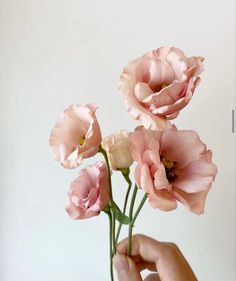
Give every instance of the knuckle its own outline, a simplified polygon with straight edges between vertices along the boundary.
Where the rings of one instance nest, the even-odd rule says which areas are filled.
[[[179,249],[177,245],[175,243],[171,242],[165,242],[164,245],[164,249],[163,253],[166,255],[170,256],[174,256],[178,255],[179,251]]]
[[[139,233],[134,235],[133,234],[133,238],[140,240],[146,237],[145,235]]]

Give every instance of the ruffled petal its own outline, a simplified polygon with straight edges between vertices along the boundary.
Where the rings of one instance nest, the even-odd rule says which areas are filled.
[[[206,152],[206,147],[204,143],[200,139],[197,133],[193,131],[184,130],[184,131],[167,130],[163,132],[161,142],[161,155],[170,161],[173,161],[177,163],[177,169],[181,169],[193,161],[196,161],[200,159],[202,153]]]
[[[154,115],[149,111],[142,105],[131,95],[125,99],[125,103],[127,111],[128,111],[135,120],[140,120],[143,126],[148,129],[155,130],[163,130],[170,127],[171,126],[169,121],[164,118],[160,117]]]
[[[190,162],[189,164],[182,169],[176,171],[176,172],[178,176],[176,180],[175,180],[173,184],[178,188],[186,192],[191,193],[202,192],[200,191],[208,190],[211,186],[217,172],[217,168],[215,164],[212,163],[212,152],[209,150],[207,151],[201,155],[199,160]]]
[[[192,193],[188,193],[183,191],[176,188],[173,188],[172,195],[180,202],[190,211],[197,214],[201,214],[204,213],[205,204],[206,198],[207,195],[209,190],[203,191],[204,192]]]
[[[154,93],[153,92],[147,83],[142,82],[138,82],[135,86],[134,90],[134,94],[138,101],[142,102],[142,101],[150,95]]]
[[[160,88],[162,84],[169,84],[173,81],[175,77],[174,72],[170,65],[169,65],[167,61],[163,60],[156,60],[154,59],[149,61],[150,65],[149,66],[150,77],[149,84],[152,89]]]
[[[156,208],[161,210],[164,211],[169,211],[173,210],[177,208],[177,203],[174,197],[171,196],[168,192],[163,190],[164,191],[156,191],[148,195],[150,205],[154,208],[156,209]]]
[[[143,164],[141,167],[141,171],[140,169],[141,174],[139,175],[140,179],[140,185],[142,186],[140,186],[145,192],[149,193],[153,191],[154,189],[153,181],[151,176],[149,168],[147,164]]]

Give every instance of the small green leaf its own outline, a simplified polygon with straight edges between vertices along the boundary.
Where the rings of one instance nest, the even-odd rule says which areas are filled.
[[[116,206],[115,201],[113,207],[115,208],[116,220],[123,224],[128,225],[130,222],[130,220],[128,216],[124,215],[117,205]]]
[[[123,213],[119,212],[116,211],[116,220],[123,224],[128,225],[130,221],[128,216],[124,215]]]

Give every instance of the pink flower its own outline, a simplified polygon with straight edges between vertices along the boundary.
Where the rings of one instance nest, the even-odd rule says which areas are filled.
[[[178,201],[182,203],[191,211],[199,214],[204,212],[205,199],[215,177],[217,170],[216,166],[212,162],[212,155],[211,151],[207,149],[205,145],[199,138],[196,132],[184,130],[180,131],[174,129],[163,131],[153,131],[138,127],[131,137],[131,149],[133,158],[138,164],[135,171],[135,180],[138,186],[148,193],[149,201],[152,207],[167,211],[175,209]]]
[[[124,69],[120,79],[120,91],[124,98],[126,107],[135,120],[140,120],[146,128],[154,130],[162,130],[170,127],[168,119],[173,119],[177,117],[181,109],[189,103],[196,87],[200,81],[199,75],[203,69],[203,57],[186,57],[182,51],[176,48],[163,47],[148,53],[129,63]]]
[[[49,143],[53,154],[54,159],[61,162],[62,166],[69,169],[76,168],[81,162],[83,158],[87,158],[92,156],[96,154],[102,139],[101,134],[100,128],[95,115],[96,110],[97,106],[93,104],[89,104],[85,106],[79,105],[72,105],[67,108],[61,115],[57,123],[54,127],[51,132],[50,139]]]
[[[133,160],[131,156],[130,147],[130,134],[124,130],[123,129],[120,133],[109,135],[111,136],[105,137],[102,141],[102,145],[105,150],[106,150],[109,160],[112,169],[115,170],[129,168],[133,162]]]
[[[70,216],[74,219],[83,219],[98,215],[109,203],[109,185],[107,169],[105,163],[101,161],[93,165],[91,165],[86,168],[81,170],[78,178],[71,184],[67,199],[66,210]]]

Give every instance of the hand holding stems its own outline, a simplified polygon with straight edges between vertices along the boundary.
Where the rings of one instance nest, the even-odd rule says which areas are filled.
[[[117,250],[119,253],[114,256],[113,261],[118,274],[118,281],[143,281],[140,273],[142,270],[147,269],[158,273],[148,275],[144,280],[145,281],[198,281],[187,261],[177,246],[173,243],[161,242],[155,240],[149,237],[142,235],[134,235],[132,239],[132,246],[131,257],[126,257],[126,251],[128,243],[128,239],[124,240],[117,245]]]

